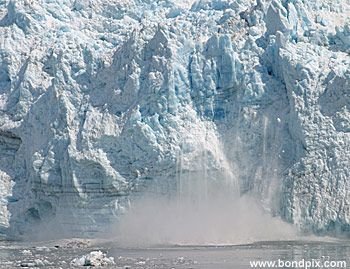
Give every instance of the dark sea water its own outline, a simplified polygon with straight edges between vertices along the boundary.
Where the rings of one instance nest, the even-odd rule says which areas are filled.
[[[62,268],[85,268],[73,266],[70,264],[73,259],[89,253],[95,250],[100,250],[106,253],[108,257],[114,257],[116,265],[100,267],[104,268],[143,269],[149,268],[160,269],[182,268],[219,269],[243,269],[252,268],[250,262],[255,261],[293,261],[297,262],[314,260],[321,261],[323,267],[325,261],[344,261],[348,264],[346,268],[350,268],[350,241],[281,241],[259,242],[251,244],[230,246],[175,246],[140,248],[129,248],[121,247],[114,243],[102,241],[94,241],[75,239],[68,240],[37,242],[33,243],[25,242],[12,242],[6,241],[0,242],[0,268]],[[273,268],[300,268],[288,265],[280,267],[276,266]],[[343,267],[327,267],[331,268],[345,268]],[[311,268],[321,268],[319,267],[307,267]]]

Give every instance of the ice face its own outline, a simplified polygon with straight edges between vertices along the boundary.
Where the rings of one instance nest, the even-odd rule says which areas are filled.
[[[70,233],[88,235],[96,232],[125,212],[133,198],[150,185],[156,185],[157,191],[170,193],[179,189],[179,182],[194,175],[208,182],[222,180],[232,188],[232,193],[249,194],[261,202],[265,208],[304,229],[320,233],[350,231],[349,184],[350,151],[349,46],[349,5],[343,1],[314,1],[310,3],[283,0],[265,1],[92,1],[0,1],[0,127],[0,193],[0,233],[15,235],[33,233],[38,226],[42,234],[51,233],[54,226],[58,234]]]

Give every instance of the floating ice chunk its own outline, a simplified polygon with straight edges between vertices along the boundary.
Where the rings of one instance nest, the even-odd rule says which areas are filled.
[[[51,251],[48,247],[44,246],[41,246],[34,248],[38,251],[46,252],[50,252]]]
[[[27,256],[32,255],[32,252],[29,250],[23,250],[22,253],[24,255],[29,255]]]
[[[39,259],[35,259],[31,261],[24,261],[20,263],[20,266],[23,267],[42,267],[50,265],[52,265],[52,263],[51,263],[45,259],[43,260]]]
[[[75,258],[75,259],[71,261],[71,265],[76,266],[102,266],[113,265],[115,264],[114,259],[113,257],[107,257],[107,255],[101,251],[92,251],[92,252],[79,258]]]
[[[45,264],[42,260],[38,259],[35,259],[34,262],[36,266],[40,267],[45,266]]]
[[[36,266],[35,262],[21,262],[20,265],[22,267],[36,267],[37,265]]]

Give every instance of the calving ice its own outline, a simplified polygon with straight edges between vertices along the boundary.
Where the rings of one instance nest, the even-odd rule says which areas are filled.
[[[274,218],[280,218],[303,231],[332,235],[350,234],[350,92],[350,29],[349,24],[350,4],[346,1],[239,0],[161,1],[106,1],[58,0],[54,1],[0,1],[0,234],[6,237],[94,236],[111,224],[120,221],[142,196],[152,195],[179,199],[173,203],[177,210],[187,200],[204,215],[203,204],[215,211],[210,201],[222,196],[224,201],[236,201],[241,195],[259,205],[261,211]]]

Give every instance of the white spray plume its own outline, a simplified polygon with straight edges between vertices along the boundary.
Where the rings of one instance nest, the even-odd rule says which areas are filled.
[[[237,198],[221,198],[223,197],[212,198],[205,201],[191,201],[191,199],[169,199],[156,197],[140,199],[134,206],[121,220],[117,227],[116,236],[116,241],[123,246],[137,246],[139,247],[161,245],[229,245],[251,243],[256,241],[275,240],[291,240],[296,238],[296,232],[292,226],[284,222],[278,218],[274,218],[262,210],[252,198],[245,197]]]

